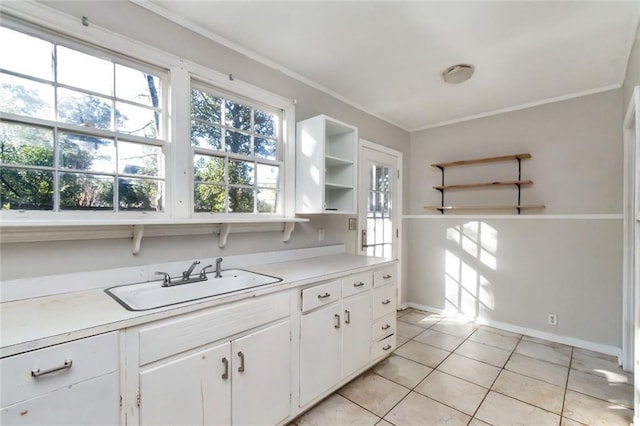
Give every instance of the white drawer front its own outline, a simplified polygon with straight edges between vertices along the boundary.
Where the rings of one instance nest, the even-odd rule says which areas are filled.
[[[383,317],[375,322],[372,326],[372,339],[374,342],[382,338],[390,335],[395,333],[397,328],[396,313],[392,313]]]
[[[140,357],[139,364],[142,365],[207,344],[290,315],[290,299],[289,292],[280,292],[275,294],[239,302],[186,315],[139,328],[139,351]]]
[[[342,298],[346,297],[368,290],[372,289],[372,273],[370,272],[365,273],[353,275],[343,278],[342,283]]]
[[[374,271],[374,287],[380,287],[397,281],[397,269],[395,265],[393,265],[380,270]]]
[[[329,304],[339,299],[341,288],[341,281],[333,281],[319,285],[302,290],[302,311],[306,312],[315,308]]]
[[[118,370],[119,364],[119,347],[118,332],[95,336],[5,358],[0,360],[0,373],[2,377],[0,403],[3,408],[21,401],[51,392],[55,390],[71,386],[85,380],[103,375]],[[55,369],[58,371],[47,372]]]
[[[380,341],[373,344],[371,348],[371,359],[374,360],[383,356],[388,355],[395,349],[396,345],[396,335],[394,334]]]
[[[97,426],[118,425],[120,420],[119,396],[119,372],[113,372],[106,375],[79,383],[3,408],[0,412],[0,425],[40,425],[44,426],[57,425]]]
[[[374,319],[378,319],[384,316],[396,312],[396,285],[389,285],[375,289],[374,294],[374,303],[373,307]]]

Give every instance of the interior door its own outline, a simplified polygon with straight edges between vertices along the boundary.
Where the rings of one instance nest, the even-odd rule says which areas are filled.
[[[401,173],[402,163],[402,153],[368,141],[361,140],[359,156],[358,211],[358,231],[359,239],[358,246],[360,254],[401,260],[400,252],[401,242],[401,229],[400,225],[402,197]],[[401,300],[401,280],[398,279],[398,304]],[[403,270],[400,265],[399,271]]]

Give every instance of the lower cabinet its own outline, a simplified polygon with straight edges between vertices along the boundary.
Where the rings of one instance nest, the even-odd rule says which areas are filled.
[[[289,416],[290,346],[290,325],[288,319],[279,323],[227,343],[212,346],[144,370],[139,373],[140,396],[140,425],[273,425]]]
[[[111,332],[0,359],[0,374],[2,378],[0,421],[1,425],[118,425],[120,417],[119,355],[118,332]]]

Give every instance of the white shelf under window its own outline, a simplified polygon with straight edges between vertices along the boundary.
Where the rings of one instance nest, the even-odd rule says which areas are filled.
[[[52,241],[123,238],[132,238],[132,254],[139,254],[143,237],[152,237],[186,235],[203,235],[210,234],[218,236],[218,244],[221,248],[225,246],[231,233],[252,232],[282,232],[282,242],[288,242],[297,223],[308,222],[308,218],[260,218],[256,217],[246,218],[235,218],[161,219],[152,219],[138,218],[111,220],[104,219],[90,220],[1,220],[0,225],[0,242],[6,243]]]

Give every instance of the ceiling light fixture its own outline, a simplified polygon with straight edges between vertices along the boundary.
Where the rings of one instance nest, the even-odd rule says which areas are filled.
[[[470,79],[474,72],[475,68],[473,65],[465,64],[459,64],[451,66],[442,72],[442,77],[446,83],[454,84],[458,84]]]

